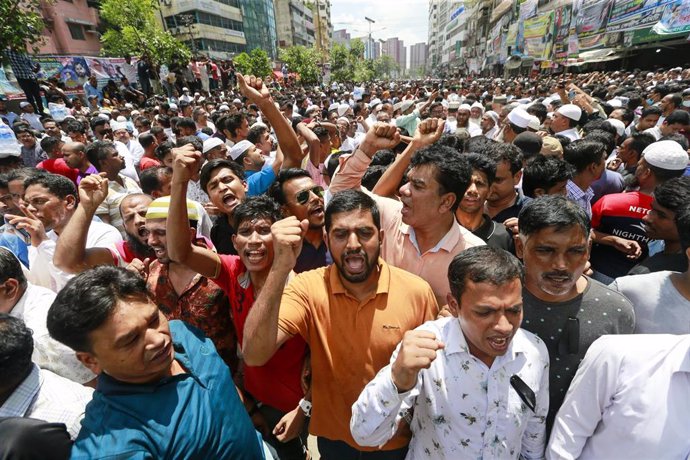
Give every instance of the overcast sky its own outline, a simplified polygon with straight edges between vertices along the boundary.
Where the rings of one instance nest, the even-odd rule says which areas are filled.
[[[384,39],[397,37],[403,41],[408,50],[411,45],[422,42],[427,42],[428,36],[428,0],[331,0],[331,14],[334,30],[347,29],[353,38],[368,35],[368,23],[364,18],[365,16],[376,21],[371,27],[373,39]]]

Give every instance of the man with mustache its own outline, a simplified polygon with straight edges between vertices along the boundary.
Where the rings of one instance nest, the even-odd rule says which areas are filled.
[[[382,237],[381,220],[376,202],[362,191],[348,190],[336,194],[329,203],[325,215],[326,240],[335,264],[299,274],[285,287],[288,276],[294,267],[302,246],[302,239],[308,224],[292,216],[277,222],[271,228],[275,255],[267,278],[247,317],[244,328],[243,355],[247,365],[264,365],[287,341],[299,336],[306,341],[311,350],[312,380],[312,400],[310,433],[318,437],[319,451],[323,459],[402,459],[406,455],[409,435],[402,433],[395,436],[380,449],[358,446],[350,432],[351,408],[364,387],[388,361],[391,354],[406,332],[435,317],[438,309],[433,292],[428,284],[418,277],[386,263],[379,257]]]
[[[590,252],[590,223],[585,211],[575,203],[560,195],[547,195],[535,199],[522,209],[518,219],[519,235],[516,241],[516,254],[523,259],[525,267],[525,281],[523,290],[524,316],[522,327],[540,337],[545,343],[549,352],[550,364],[550,400],[547,430],[549,430],[578,367],[589,347],[596,339],[605,334],[631,334],[634,328],[634,315],[632,305],[624,296],[583,274]]]

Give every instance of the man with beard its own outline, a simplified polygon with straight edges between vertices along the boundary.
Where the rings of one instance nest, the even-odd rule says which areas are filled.
[[[498,126],[498,114],[495,112],[490,110],[483,115],[479,124],[482,134],[486,137],[490,139],[494,139],[498,134],[500,130]]]
[[[324,241],[323,229],[324,223],[324,189],[320,185],[316,185],[308,171],[296,168],[287,169],[280,171],[277,180],[270,189],[270,195],[282,208],[284,216],[294,216],[300,221],[307,220],[309,225],[304,237],[302,250],[298,258],[294,270],[296,274],[331,264],[332,260]]]
[[[383,234],[377,204],[370,196],[359,190],[347,190],[334,195],[325,213],[326,240],[334,261],[333,265],[299,274],[285,287],[289,275],[295,265],[308,224],[292,216],[277,222],[271,228],[275,255],[264,285],[247,317],[244,329],[243,354],[246,364],[263,365],[289,340],[300,335],[310,347],[313,379],[310,433],[317,436],[319,452],[324,459],[403,459],[406,454],[410,435],[402,434],[395,436],[380,449],[358,446],[350,432],[351,408],[367,382],[385,365],[406,331],[413,329],[436,316],[437,306],[433,291],[428,284],[416,276],[388,264],[379,258]]]
[[[242,343],[245,321],[253,306],[256,294],[266,289],[268,276],[274,256],[274,251],[271,227],[281,216],[277,203],[265,196],[251,197],[234,207],[232,215],[232,224],[236,231],[230,239],[238,255],[220,255],[201,245],[190,242],[187,229],[190,216],[190,207],[184,205],[185,189],[190,178],[193,164],[199,158],[189,148],[185,151],[177,150],[173,166],[173,182],[167,226],[156,224],[156,230],[161,226],[168,239],[167,253],[172,261],[169,267],[179,267],[217,283],[230,301],[231,315],[225,316],[233,321],[240,343]],[[307,414],[298,407],[304,395],[301,386],[301,374],[306,352],[306,344],[302,338],[294,337],[269,361],[257,366],[245,361],[244,374],[245,405],[252,417],[259,411],[271,431],[264,433],[265,440],[276,448],[281,458],[304,458],[304,447],[306,443],[306,434],[283,444],[276,436],[284,434],[277,425],[300,425],[293,431],[293,437],[300,433]],[[253,422],[260,424],[260,418],[257,414]],[[148,229],[154,230],[146,220]]]
[[[587,215],[578,205],[559,195],[547,195],[535,199],[521,210],[518,221],[519,235],[515,242],[517,255],[523,260],[525,268],[525,281],[523,290],[524,316],[522,327],[540,337],[546,343],[550,360],[550,398],[547,432],[551,426],[579,364],[590,346],[596,339],[605,334],[631,334],[634,328],[634,315],[631,303],[620,294],[600,283],[583,275],[589,255],[590,224]]]
[[[444,304],[449,289],[448,278],[437,275],[446,271],[453,257],[468,247],[485,244],[482,240],[460,225],[455,218],[455,212],[470,183],[472,170],[466,159],[451,148],[436,143],[444,129],[444,121],[431,118],[420,123],[409,145],[390,167],[376,185],[374,198],[381,213],[381,226],[385,235],[382,246],[382,257],[387,263],[418,275],[430,284],[440,305]],[[396,127],[378,123],[370,129],[362,143],[353,155],[349,157],[332,180],[329,191],[333,193],[347,189],[359,189],[362,177],[377,151],[394,148],[401,140]],[[392,195],[398,189],[401,200],[385,198]],[[409,179],[403,186],[399,186],[404,175]]]
[[[41,174],[26,179],[24,183],[25,189],[23,197],[24,204],[19,207],[25,216],[8,216],[11,224],[21,230],[26,230],[30,235],[33,249],[30,254],[31,277],[34,283],[51,289],[57,293],[71,277],[53,264],[54,255],[60,235],[64,235],[66,226],[76,211],[77,205],[77,191],[73,182],[63,176],[48,174]],[[86,237],[86,248],[99,247],[108,249],[122,240],[118,231],[113,227],[104,223],[95,221],[90,223]]]
[[[101,191],[105,190],[107,196],[108,180],[101,174],[86,177],[79,185],[79,203],[75,212],[65,228],[64,236],[58,240],[53,261],[57,267],[67,273],[75,274],[99,265],[112,265],[126,267],[129,263],[138,268],[143,266],[145,260],[152,259],[154,255],[147,243],[147,232],[145,226],[145,218],[148,207],[152,200],[150,196],[143,194],[132,194],[124,198],[120,204],[120,210],[124,224],[125,232],[125,239],[108,248],[97,247],[86,249],[86,239],[96,211],[105,196]]]

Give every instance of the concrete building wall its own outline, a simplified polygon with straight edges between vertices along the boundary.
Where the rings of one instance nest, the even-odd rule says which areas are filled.
[[[98,20],[98,9],[90,7],[86,0],[58,0],[54,3],[43,2],[42,11],[46,25],[43,35],[46,39],[44,43],[39,49],[39,54],[81,55],[92,56],[98,56],[101,48],[97,30]]]
[[[307,6],[304,0],[274,0],[274,6],[276,17],[276,30],[278,43],[278,47],[282,48],[299,45],[306,46],[313,46],[316,40],[315,33],[314,16],[312,10]]]

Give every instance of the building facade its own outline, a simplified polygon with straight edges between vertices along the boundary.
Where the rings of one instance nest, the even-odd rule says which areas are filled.
[[[230,59],[235,55],[247,50],[247,42],[245,34],[240,0],[160,0],[161,10],[165,28],[183,42],[187,44],[193,53],[205,55],[212,58],[221,59]]]
[[[329,52],[331,44],[331,38],[333,34],[333,27],[331,19],[331,0],[310,0],[309,5],[312,11],[315,29],[315,46],[327,56]]]
[[[101,48],[98,30],[98,11],[95,4],[84,0],[57,0],[53,3],[42,2],[41,10],[46,27],[43,33],[45,40],[39,50],[38,54],[78,55],[98,56]]]
[[[420,77],[425,75],[425,71],[427,63],[427,43],[418,43],[410,46],[410,74],[416,77]]]
[[[244,30],[246,42],[246,51],[249,52],[256,48],[260,48],[267,52],[271,59],[277,59],[277,45],[276,22],[273,0],[241,0],[241,6]]]
[[[395,60],[398,65],[400,69],[400,75],[404,74],[407,68],[407,61],[406,48],[403,41],[398,39],[397,37],[387,39],[382,45],[381,48],[381,54],[391,56]]]
[[[341,44],[349,48],[350,44],[351,37],[350,33],[348,33],[346,29],[340,29],[334,31],[332,37],[332,42],[334,43]]]
[[[304,0],[274,0],[274,5],[276,21],[276,28],[278,47],[283,48],[300,45],[309,47],[315,45],[316,37],[313,12],[307,5]]]

